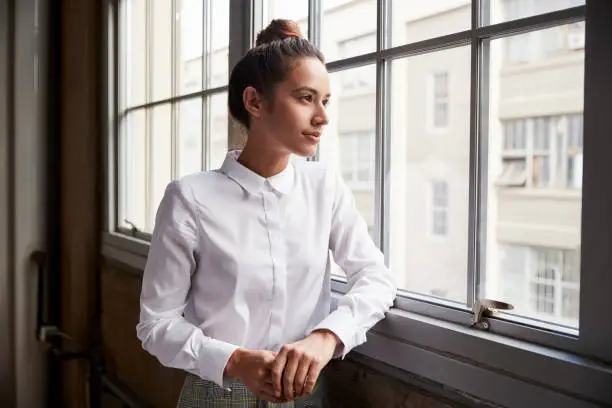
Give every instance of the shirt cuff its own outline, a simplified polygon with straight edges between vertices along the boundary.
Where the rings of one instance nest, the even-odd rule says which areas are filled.
[[[332,332],[340,339],[342,343],[334,354],[334,359],[339,357],[343,359],[348,354],[355,344],[353,340],[355,330],[352,313],[346,309],[338,308],[330,314],[310,331],[310,333],[317,330],[328,330]]]
[[[225,368],[230,357],[239,347],[229,343],[214,339],[208,339],[208,341],[203,344],[204,349],[200,353],[199,371],[201,377],[212,381],[224,389],[229,390],[230,379],[224,376]]]

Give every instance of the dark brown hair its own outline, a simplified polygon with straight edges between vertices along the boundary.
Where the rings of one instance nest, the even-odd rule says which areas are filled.
[[[231,116],[248,129],[250,122],[249,114],[244,106],[243,99],[244,90],[250,86],[254,88],[265,97],[271,101],[276,86],[286,78],[298,58],[316,58],[324,63],[324,58],[321,52],[301,34],[298,25],[293,20],[275,19],[257,35],[256,44],[235,66],[230,75],[228,89],[228,105]]]

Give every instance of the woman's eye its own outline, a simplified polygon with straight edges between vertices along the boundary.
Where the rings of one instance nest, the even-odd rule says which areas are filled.
[[[312,95],[305,95],[301,97],[301,99],[308,102],[312,102]]]
[[[329,103],[329,100],[324,100],[322,103],[324,107],[327,107]]]

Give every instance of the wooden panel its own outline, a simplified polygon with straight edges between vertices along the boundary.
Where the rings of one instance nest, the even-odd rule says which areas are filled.
[[[99,254],[99,216],[102,202],[99,192],[99,112],[98,77],[101,69],[99,46],[99,5],[97,0],[67,0],[53,3],[61,10],[60,83],[60,190],[61,213],[60,217],[61,245],[61,315],[62,329],[75,340],[66,343],[66,348],[73,350],[86,350],[90,346],[94,321],[95,277],[97,273]],[[87,406],[87,383],[88,365],[86,360],[72,360],[64,363],[62,373],[62,406],[68,408],[82,408]]]
[[[136,336],[136,326],[139,316],[139,301],[141,281],[137,275],[121,270],[114,266],[104,265],[102,275],[102,331],[104,359],[108,370],[116,376],[144,400],[159,408],[168,408],[175,407],[185,374],[181,371],[164,367],[153,357],[143,350],[140,342]]]
[[[414,408],[461,408],[460,404],[448,401],[439,396],[430,394],[425,391],[379,373],[366,367],[348,360],[343,361],[333,360],[324,371],[329,387],[331,405],[335,408],[399,407]]]

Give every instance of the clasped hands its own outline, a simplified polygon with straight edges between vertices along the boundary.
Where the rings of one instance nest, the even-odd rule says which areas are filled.
[[[338,337],[329,330],[317,330],[302,340],[283,346],[278,353],[265,350],[254,350],[238,349],[231,356],[226,366],[225,375],[241,380],[248,389],[258,397],[274,403],[280,403],[290,401],[300,397],[309,395],[313,390],[321,371],[332,358],[338,345],[342,344]]]

